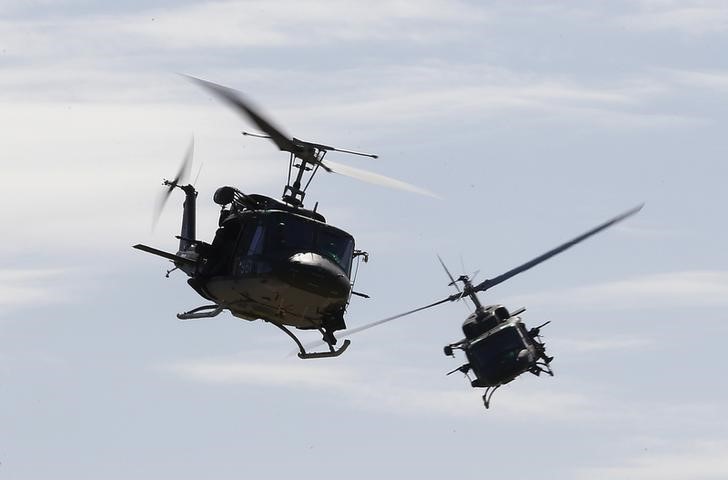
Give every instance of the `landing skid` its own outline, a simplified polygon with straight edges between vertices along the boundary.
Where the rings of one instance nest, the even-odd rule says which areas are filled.
[[[287,328],[285,326],[275,322],[267,321],[277,327],[285,333],[295,342],[299,349],[298,357],[302,359],[327,358],[340,356],[348,347],[351,343],[349,339],[345,339],[341,347],[337,349],[335,349],[332,343],[327,342],[330,351],[326,352],[307,352],[299,339]],[[326,340],[327,335],[320,329]]]
[[[494,387],[487,387],[483,396],[483,400],[485,408],[488,409],[490,406],[492,397],[495,392],[501,385],[498,385]]]
[[[206,305],[195,308],[189,311],[183,313],[177,314],[177,318],[181,320],[190,320],[206,318],[210,318],[214,317],[218,315],[223,311],[223,307],[214,304],[212,305]]]

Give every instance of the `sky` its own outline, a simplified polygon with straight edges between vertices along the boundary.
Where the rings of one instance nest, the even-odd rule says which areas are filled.
[[[576,2],[443,1],[92,1],[5,0],[0,3],[0,143],[2,158],[0,281],[0,478],[15,480],[68,479],[326,478],[455,478],[695,480],[728,478],[724,336],[728,333],[728,262],[726,246],[728,77],[728,6],[717,0],[640,0]],[[445,376],[463,361],[442,356],[442,345],[459,340],[467,308],[451,303],[353,336],[349,350],[337,359],[302,361],[290,355],[294,344],[268,324],[238,320],[228,313],[205,321],[179,322],[174,315],[205,303],[164,260],[130,249],[136,242],[174,251],[179,230],[182,195],[172,196],[155,230],[150,225],[162,178],[173,176],[194,135],[199,238],[210,241],[218,220],[212,194],[221,184],[276,197],[282,193],[288,158],[267,141],[241,136],[250,123],[179,74],[192,75],[241,90],[294,137],[380,155],[375,159],[331,154],[331,160],[397,178],[436,193],[441,199],[387,189],[333,174],[318,176],[306,197],[331,223],[351,233],[372,258],[360,268],[355,289],[372,297],[352,299],[345,321],[352,328],[443,298],[453,292],[435,256],[439,253],[455,274],[478,272],[478,282],[501,273],[638,204],[647,203],[640,214],[482,295],[481,301],[528,309],[522,317],[529,327],[551,320],[544,333],[555,377],[522,376],[496,393],[490,411],[460,374]]]

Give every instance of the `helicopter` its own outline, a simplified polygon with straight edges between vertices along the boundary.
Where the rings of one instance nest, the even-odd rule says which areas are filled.
[[[217,230],[211,243],[198,240],[196,232],[196,202],[198,194],[193,184],[184,184],[191,168],[194,145],[192,141],[175,179],[163,181],[164,190],[155,215],[155,223],[171,193],[178,188],[184,193],[181,233],[177,253],[171,253],[138,243],[133,248],[168,259],[175,265],[167,274],[179,269],[189,277],[187,283],[201,296],[212,303],[178,314],[177,319],[188,320],[216,317],[226,309],[235,317],[251,321],[262,319],[283,331],[297,344],[300,358],[323,358],[340,356],[351,343],[347,338],[339,348],[334,332],[347,328],[344,315],[352,295],[369,298],[366,294],[353,290],[360,261],[368,262],[369,253],[355,248],[354,237],[345,231],[327,223],[325,217],[317,211],[318,204],[311,210],[304,208],[303,201],[308,187],[318,171],[335,172],[370,182],[434,196],[431,192],[393,178],[323,160],[328,151],[375,158],[376,155],[304,141],[288,135],[266,118],[238,91],[194,77],[189,78],[252,121],[264,134],[243,132],[244,135],[270,139],[279,149],[289,154],[288,176],[281,201],[259,194],[249,194],[230,186],[222,186],[215,191],[213,201],[221,207]],[[290,328],[320,331],[329,351],[309,352]]]
[[[445,355],[453,357],[456,350],[464,351],[467,362],[446,374],[461,372],[468,378],[473,388],[484,388],[483,402],[486,409],[490,407],[492,397],[497,389],[525,373],[555,375],[550,365],[554,358],[546,354],[546,348],[541,336],[541,329],[551,322],[547,322],[528,330],[520,315],[526,311],[525,306],[511,312],[503,305],[482,305],[476,293],[484,292],[570,248],[588,238],[616,224],[637,213],[644,207],[643,203],[611,219],[543,254],[502,274],[474,285],[469,275],[462,275],[455,279],[439,256],[439,261],[457,292],[433,303],[349,330],[341,335],[342,338],[415,313],[449,302],[471,300],[474,310],[462,324],[463,339],[446,345],[443,349]]]

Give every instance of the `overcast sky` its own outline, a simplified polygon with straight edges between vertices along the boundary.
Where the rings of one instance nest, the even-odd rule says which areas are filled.
[[[5,0],[0,3],[0,145],[2,152],[0,283],[0,478],[13,480],[72,479],[486,478],[691,480],[728,478],[725,361],[728,295],[725,216],[728,140],[728,6],[720,0],[644,0],[599,2],[417,1],[93,1]],[[523,376],[495,393],[492,410],[484,411],[480,395],[459,374],[444,376],[463,361],[442,356],[442,346],[461,338],[460,324],[469,311],[453,303],[357,335],[341,358],[304,362],[291,355],[292,342],[269,325],[224,316],[182,324],[174,314],[204,304],[178,271],[164,278],[169,262],[131,249],[136,242],[174,251],[183,196],[174,194],[154,233],[149,226],[162,178],[174,176],[191,136],[195,136],[200,239],[211,241],[218,218],[211,194],[221,184],[276,197],[282,193],[287,157],[265,141],[239,135],[252,125],[178,74],[193,75],[243,91],[295,137],[381,155],[377,160],[331,154],[332,160],[398,178],[439,194],[441,199],[381,188],[330,173],[313,183],[306,200],[372,255],[360,269],[356,289],[373,298],[353,298],[345,319],[352,328],[452,294],[435,256],[438,252],[456,274],[480,270],[478,280],[500,273],[643,201],[641,214],[483,295],[482,302],[529,307],[523,318],[531,326],[552,320],[544,332],[556,377]]]

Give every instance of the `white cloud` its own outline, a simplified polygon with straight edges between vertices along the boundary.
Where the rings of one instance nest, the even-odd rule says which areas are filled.
[[[641,223],[637,220],[626,224],[620,224],[614,227],[614,229],[619,231],[627,236],[635,238],[658,239],[669,237],[684,237],[690,235],[691,232],[676,227],[654,226]]]
[[[632,30],[645,31],[674,30],[691,35],[701,35],[717,33],[723,33],[728,31],[728,5],[720,1],[691,0],[685,1],[669,1],[641,0],[642,7],[636,12],[618,17],[617,23]]]
[[[387,366],[385,376],[377,365],[368,365],[367,370],[339,365],[305,362],[292,359],[284,363],[261,363],[229,358],[186,361],[160,367],[161,371],[168,372],[191,381],[231,385],[256,385],[280,388],[326,389],[355,408],[402,415],[415,415],[470,416],[482,412],[482,389],[471,389],[467,382],[456,382],[451,386],[439,388],[432,383],[432,376],[438,374],[428,370]],[[584,395],[544,389],[536,391],[531,389],[527,395],[513,391],[510,385],[498,391],[494,400],[497,405],[497,419],[526,421],[537,418],[553,421],[582,420],[596,417],[602,410]]]
[[[550,75],[534,75],[485,65],[437,64],[405,66],[382,66],[375,73],[356,70],[333,73],[325,80],[315,80],[304,73],[302,80],[319,83],[323,91],[336,94],[337,101],[320,101],[315,111],[320,118],[346,118],[349,125],[365,124],[368,129],[421,128],[429,119],[437,119],[441,122],[450,122],[456,119],[459,124],[496,117],[502,120],[508,115],[522,115],[528,111],[530,122],[588,125],[618,130],[640,128],[670,128],[701,123],[701,118],[676,112],[667,112],[650,106],[655,102],[668,97],[673,93],[669,84],[651,77],[638,79],[626,78],[608,85]]]
[[[0,128],[7,135],[4,144],[4,195],[8,200],[26,197],[35,211],[52,204],[65,213],[62,223],[59,217],[50,218],[51,225],[27,221],[27,212],[15,208],[3,212],[1,221],[23,227],[9,232],[11,245],[34,244],[50,241],[45,234],[50,227],[57,232],[52,240],[69,245],[92,238],[89,232],[107,236],[93,244],[103,246],[110,240],[140,239],[147,231],[158,180],[174,171],[191,131],[197,135],[196,158],[207,165],[202,177],[201,198],[209,198],[212,189],[244,174],[243,189],[277,195],[285,170],[284,159],[264,142],[245,141],[238,132],[248,124],[175,75],[154,73],[132,63],[123,73],[91,67],[87,60],[80,65],[59,63],[56,58],[14,68],[0,79],[3,107],[0,111]],[[312,130],[329,132],[322,141],[342,141],[345,147],[357,148],[357,137],[395,129],[419,129],[424,122],[477,119],[481,117],[532,112],[531,121],[582,122],[625,128],[671,125],[691,119],[659,114],[639,113],[641,106],[666,92],[631,80],[608,88],[560,78],[536,77],[489,66],[473,66],[424,63],[412,66],[385,66],[373,73],[365,69],[330,72],[322,79],[320,73],[296,72],[301,84],[314,85],[327,97],[302,105],[301,96],[289,90],[277,101],[286,106],[279,118],[296,135],[305,136]],[[272,83],[279,73],[262,69],[244,73],[233,70],[234,78],[247,79],[259,86]],[[109,211],[114,211],[115,223],[99,233],[94,226],[105,219]],[[90,54],[101,59],[105,52],[89,48]],[[150,58],[164,54],[158,50],[149,51]],[[311,103],[317,104],[313,115]]]
[[[94,51],[117,52],[137,52],[158,49],[189,49],[200,50],[260,47],[268,48],[312,46],[328,46],[345,42],[401,42],[428,43],[463,37],[465,25],[480,25],[487,17],[483,10],[461,1],[429,0],[417,2],[376,0],[365,3],[348,0],[339,2],[278,0],[251,0],[247,1],[213,1],[167,7],[152,6],[132,13],[101,14],[95,13],[83,14],[80,8],[65,16],[59,9],[48,15],[33,15],[33,9],[28,9],[26,15],[0,22],[0,36],[3,40],[4,54],[19,58],[38,56],[50,57],[71,50],[84,57]],[[103,61],[113,61],[113,55]]]
[[[288,387],[314,389],[324,388],[345,398],[352,404],[361,408],[382,410],[403,413],[461,415],[468,411],[467,403],[478,400],[460,389],[451,392],[429,391],[420,391],[397,385],[392,375],[388,375],[389,381],[378,378],[368,378],[357,370],[339,365],[305,362],[292,359],[284,363],[260,363],[231,359],[214,359],[178,363],[161,367],[161,371],[167,371],[186,379],[207,383],[258,385],[282,388]]]
[[[63,276],[66,271],[58,269],[8,269],[0,271],[0,304],[2,308],[54,303],[67,300],[62,287],[63,281]]]
[[[19,103],[5,104],[0,113],[0,128],[8,135],[4,141],[3,184],[0,200],[7,206],[22,200],[25,208],[5,208],[0,214],[3,224],[16,226],[5,231],[6,253],[19,249],[63,246],[69,254],[78,250],[114,248],[149,238],[154,199],[162,191],[161,180],[175,175],[194,124],[201,125],[197,136],[194,175],[201,164],[205,164],[199,180],[200,200],[198,204],[200,225],[217,223],[217,207],[210,201],[215,187],[234,182],[243,171],[245,182],[240,188],[258,191],[273,188],[276,194],[285,171],[285,159],[272,160],[275,151],[266,145],[247,145],[236,129],[234,117],[226,130],[220,127],[213,104],[204,109],[155,103],[138,102],[127,105],[110,103],[28,104]],[[178,232],[182,195],[177,191],[171,198],[156,234],[169,238]],[[35,216],[45,213],[43,222]]]
[[[696,480],[721,479],[728,478],[728,443],[724,441],[689,441],[681,438],[675,441],[673,451],[656,453],[646,452],[627,461],[620,466],[598,467],[578,470],[575,478],[592,480],[607,479],[654,480],[682,480],[687,479]]]
[[[702,306],[728,306],[728,272],[720,271],[680,271],[645,275],[617,281],[521,296],[513,297],[504,303],[553,305],[562,307],[601,308],[617,308],[621,309],[644,308],[655,305],[660,308]]]
[[[483,414],[482,389],[472,389],[466,380],[451,377],[432,379],[441,373],[431,369],[404,367],[400,364],[382,365],[373,357],[362,366],[309,362],[297,360],[261,362],[244,360],[238,357],[228,357],[182,361],[155,367],[160,372],[173,375],[187,381],[224,385],[230,388],[240,385],[299,390],[326,390],[331,401],[348,403],[353,409],[409,416],[472,417]],[[542,377],[538,379],[527,374],[498,390],[492,400],[492,413],[487,416],[489,422],[529,423],[538,422],[555,422],[584,425],[641,425],[646,433],[664,427],[677,429],[699,425],[713,425],[715,416],[722,407],[711,404],[675,404],[638,401],[607,395],[602,391],[595,392],[588,382],[582,382],[577,390],[574,385],[567,385],[559,378]],[[608,345],[594,342],[585,348],[633,348],[625,342]]]
[[[649,348],[654,346],[654,341],[646,338],[636,338],[633,336],[619,336],[607,337],[602,336],[593,338],[561,338],[550,340],[554,350],[561,352],[570,352],[582,353],[644,349]]]
[[[482,21],[485,15],[479,9],[458,1],[429,0],[417,3],[404,1],[376,1],[363,3],[350,0],[338,2],[310,1],[304,2],[285,0],[268,1],[258,0],[245,2],[209,2],[180,8],[174,11],[157,9],[146,11],[135,20],[125,22],[124,29],[134,34],[142,35],[168,46],[178,48],[213,48],[257,46],[272,47],[331,44],[331,42],[400,40],[419,42],[442,41],[443,36],[460,34],[462,26]],[[216,28],[199,28],[199,25],[214,25]]]
[[[682,86],[712,90],[724,93],[728,91],[728,71],[722,70],[686,70],[664,69],[660,71],[672,81]]]
[[[251,363],[240,361],[218,360],[206,360],[197,362],[183,363],[171,366],[169,370],[193,380],[209,383],[238,384],[254,384],[274,386],[292,386],[309,388],[328,387],[335,387],[346,383],[350,373],[341,368],[328,368],[322,365],[311,365],[298,362],[289,364]]]

